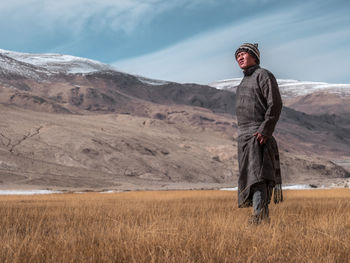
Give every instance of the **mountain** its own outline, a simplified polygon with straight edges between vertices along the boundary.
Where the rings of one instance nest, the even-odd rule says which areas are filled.
[[[1,50],[0,55],[0,142],[0,188],[34,187],[72,190],[83,189],[114,189],[118,190],[137,189],[211,188],[236,185],[238,172],[236,150],[237,125],[235,118],[235,92],[192,83],[182,84],[127,74],[102,63],[86,59],[56,54],[26,54]],[[310,183],[317,184],[346,183],[350,174],[346,169],[347,158],[350,154],[350,128],[339,120],[334,121],[332,116],[308,114],[288,107],[284,107],[276,132],[280,147],[284,183]]]
[[[311,143],[313,141],[312,147],[316,153],[320,147],[325,147],[329,149],[333,148],[336,152],[342,148],[348,147],[348,142],[338,143],[328,137],[331,133],[341,141],[347,139],[347,132],[350,127],[350,84],[332,84],[321,82],[317,82],[290,80],[277,79],[284,105],[285,106],[282,113],[282,119],[289,114],[288,120],[292,120],[297,125],[291,128],[294,132],[298,131],[298,136],[306,136]],[[218,81],[208,85],[219,89],[228,90],[234,93],[242,78],[229,79]],[[350,166],[350,162],[348,154],[338,159],[336,155],[334,157],[341,165],[349,170]],[[307,127],[308,130],[322,130],[325,132],[320,138],[317,134],[313,135],[299,131],[301,127]],[[329,128],[324,129],[320,126],[329,126],[328,123],[334,123],[333,132],[325,131]],[[301,152],[308,147],[304,144],[298,144]],[[277,130],[280,134],[286,134],[286,131],[281,131]],[[290,144],[289,147],[296,147],[296,145]],[[319,125],[318,129],[313,125]],[[284,142],[289,141],[285,137]],[[337,153],[341,156],[340,152]]]
[[[299,111],[310,114],[339,114],[341,115],[350,113],[350,84],[332,84],[321,82],[302,81],[277,79],[284,105]],[[235,92],[242,78],[234,78],[236,79],[231,79],[219,81],[209,84],[211,86],[219,89],[228,90]]]
[[[25,64],[34,66],[38,68],[42,68],[47,73],[88,73],[97,71],[108,70],[113,70],[113,67],[110,66],[97,61],[67,55],[55,54],[35,54],[15,52],[8,51],[0,49],[0,53],[2,56],[11,58],[17,61]],[[3,62],[0,63],[4,66]]]
[[[38,55],[25,54],[20,56],[18,53],[4,52],[0,57],[0,83],[4,88],[8,88],[0,101],[7,102],[20,106],[32,104],[37,108],[42,106],[46,110],[62,112],[71,112],[76,113],[84,111],[114,112],[137,111],[134,104],[147,102],[167,104],[172,103],[204,107],[220,112],[233,112],[234,108],[229,106],[234,96],[229,92],[218,92],[214,89],[207,86],[192,84],[184,84],[148,79],[144,77],[132,75],[114,70],[107,65],[99,64],[92,61],[63,55],[45,54],[42,58]],[[77,63],[84,73],[77,72]],[[68,73],[74,67],[75,73]],[[89,65],[96,65],[92,70]],[[101,69],[96,71],[98,64]],[[87,73],[89,66],[91,71]],[[134,103],[129,102],[139,100]]]
[[[322,92],[331,94],[335,94],[341,96],[350,97],[350,84],[332,84],[321,82],[317,82],[303,81],[293,80],[277,79],[282,98],[288,98],[286,99]],[[232,79],[223,80],[211,83],[208,85],[219,89],[227,89],[235,92],[238,86],[242,79],[243,78],[236,78]]]

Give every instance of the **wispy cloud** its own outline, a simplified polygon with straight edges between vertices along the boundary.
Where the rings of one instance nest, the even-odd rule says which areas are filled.
[[[30,22],[34,25],[46,30],[54,30],[58,28],[64,28],[68,31],[78,33],[86,29],[87,25],[96,29],[100,28],[108,28],[113,31],[119,31],[130,32],[136,28],[139,24],[147,23],[161,13],[176,8],[193,8],[199,4],[210,4],[213,0],[178,0],[174,1],[154,0],[102,0],[98,1],[94,0],[62,0],[58,1],[54,0],[12,0],[1,4],[0,8],[0,12],[2,19],[8,19],[11,21],[10,26],[16,23],[24,24]],[[93,20],[93,25],[87,24]]]
[[[349,68],[349,54],[350,30],[349,1],[335,0],[312,0],[308,1],[298,0],[287,1],[269,0],[177,0],[171,1],[161,0],[12,0],[3,2],[0,6],[0,33],[4,36],[0,48],[28,52],[56,52],[88,57],[106,62],[115,61],[115,65],[122,70],[151,77],[184,82],[199,82],[204,83],[220,79],[241,76],[241,72],[235,64],[233,56],[234,49],[243,42],[259,42],[262,53],[262,65],[270,69],[280,77],[296,78],[321,81],[350,79],[344,68]]]
[[[214,31],[199,35],[168,48],[147,55],[115,62],[114,64],[117,68],[134,73],[156,78],[184,82],[195,82],[208,83],[215,80],[242,76],[241,72],[237,66],[233,56],[234,50],[243,42],[259,42],[262,55],[262,65],[268,68],[281,78],[295,78],[307,80],[330,81],[349,79],[347,71],[350,66],[349,57],[349,48],[341,45],[349,42],[350,38],[349,18],[345,15],[335,14],[326,14],[322,17],[304,13],[307,6],[299,7],[292,9],[284,10],[274,14],[259,16],[252,20],[244,21]],[[332,56],[337,58],[330,60]]]

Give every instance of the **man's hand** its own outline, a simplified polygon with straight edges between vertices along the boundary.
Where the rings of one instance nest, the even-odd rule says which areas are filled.
[[[255,136],[260,144],[261,145],[265,144],[268,138],[268,137],[263,135],[258,132],[254,133],[253,136]]]

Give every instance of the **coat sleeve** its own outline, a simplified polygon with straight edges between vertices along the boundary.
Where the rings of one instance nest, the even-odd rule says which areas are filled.
[[[282,106],[282,101],[277,82],[274,76],[270,72],[267,78],[263,80],[261,87],[264,96],[266,100],[267,108],[265,115],[265,120],[261,124],[258,130],[258,132],[265,136],[271,137],[273,133],[281,112]]]

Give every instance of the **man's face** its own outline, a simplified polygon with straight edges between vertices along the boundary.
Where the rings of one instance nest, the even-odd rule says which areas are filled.
[[[247,52],[241,51],[243,52],[239,52],[236,58],[238,64],[240,68],[244,70],[252,66],[256,65],[256,62],[254,57],[252,56]]]

